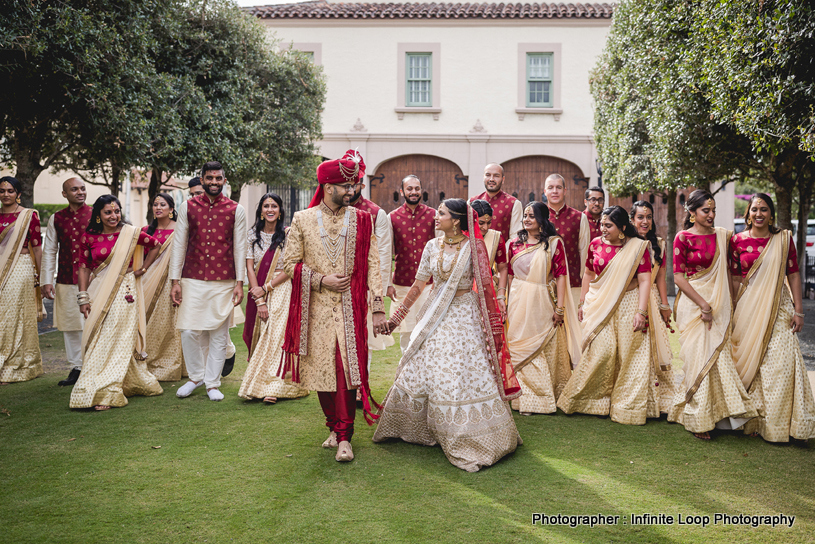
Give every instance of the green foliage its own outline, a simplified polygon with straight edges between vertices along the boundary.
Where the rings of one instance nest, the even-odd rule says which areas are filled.
[[[55,213],[68,206],[64,204],[34,204],[33,207],[38,213],[40,222],[43,226],[47,224],[50,217]]]

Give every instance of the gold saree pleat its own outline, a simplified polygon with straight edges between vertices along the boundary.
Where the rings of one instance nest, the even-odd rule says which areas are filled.
[[[238,394],[242,398],[247,399],[273,397],[280,399],[287,398],[298,398],[308,395],[308,390],[295,383],[287,383],[275,375],[279,364],[280,364],[291,295],[291,281],[287,281],[275,288],[267,298],[269,317],[265,322],[258,318],[255,328],[257,339]]]
[[[160,381],[179,381],[185,374],[183,355],[181,345],[180,332],[176,327],[176,320],[177,308],[173,306],[170,296],[171,282],[167,280],[155,299],[147,325],[146,342],[148,356],[146,360],[148,370]]]
[[[37,310],[34,298],[34,268],[31,254],[17,256],[15,265],[10,270],[0,291],[0,382],[19,382],[31,380],[43,373],[37,326]]]

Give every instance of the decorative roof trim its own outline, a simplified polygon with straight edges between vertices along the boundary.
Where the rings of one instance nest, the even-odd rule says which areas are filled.
[[[299,3],[259,6],[245,8],[247,12],[260,19],[345,19],[362,19],[385,20],[402,19],[427,20],[462,19],[479,20],[601,19],[610,20],[613,14],[614,4],[608,3],[433,3],[329,3],[324,0],[316,0]]]

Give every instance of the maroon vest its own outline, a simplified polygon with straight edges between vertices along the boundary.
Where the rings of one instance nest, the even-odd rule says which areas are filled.
[[[568,206],[564,205],[558,214],[550,208],[550,215],[549,220],[555,227],[559,235],[563,240],[566,257],[570,278],[570,287],[580,287],[582,283],[582,279],[580,275],[581,266],[579,248],[579,237],[582,212]]]
[[[352,205],[356,208],[367,212],[371,215],[372,219],[373,226],[375,227],[376,223],[376,219],[381,208],[376,205],[376,204],[362,196]]]
[[[80,241],[90,221],[92,210],[91,206],[83,204],[74,214],[68,207],[59,211],[54,214],[54,225],[59,246],[58,251],[58,268],[56,281],[58,284],[73,285],[78,284],[78,265],[73,264],[79,261],[81,255],[80,246]]]
[[[515,237],[518,233],[510,233],[512,208],[517,199],[506,192],[500,191],[498,195],[493,199],[489,198],[489,193],[485,192],[470,199],[470,202],[477,199],[488,201],[493,210],[491,229],[499,231],[503,235],[505,240],[509,240]]]
[[[237,203],[222,195],[212,204],[206,194],[187,200],[187,218],[189,226],[187,252],[181,277],[208,281],[235,280],[236,276],[234,260],[234,243],[233,236]]]

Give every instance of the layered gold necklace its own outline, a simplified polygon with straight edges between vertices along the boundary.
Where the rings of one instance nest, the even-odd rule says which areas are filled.
[[[463,235],[456,235],[451,237],[445,237],[440,240],[439,248],[438,264],[437,262],[439,281],[448,281],[456,265],[463,242],[467,237]],[[448,270],[444,270],[444,257],[445,253],[444,249],[445,243],[449,245],[457,245],[454,257]]]

